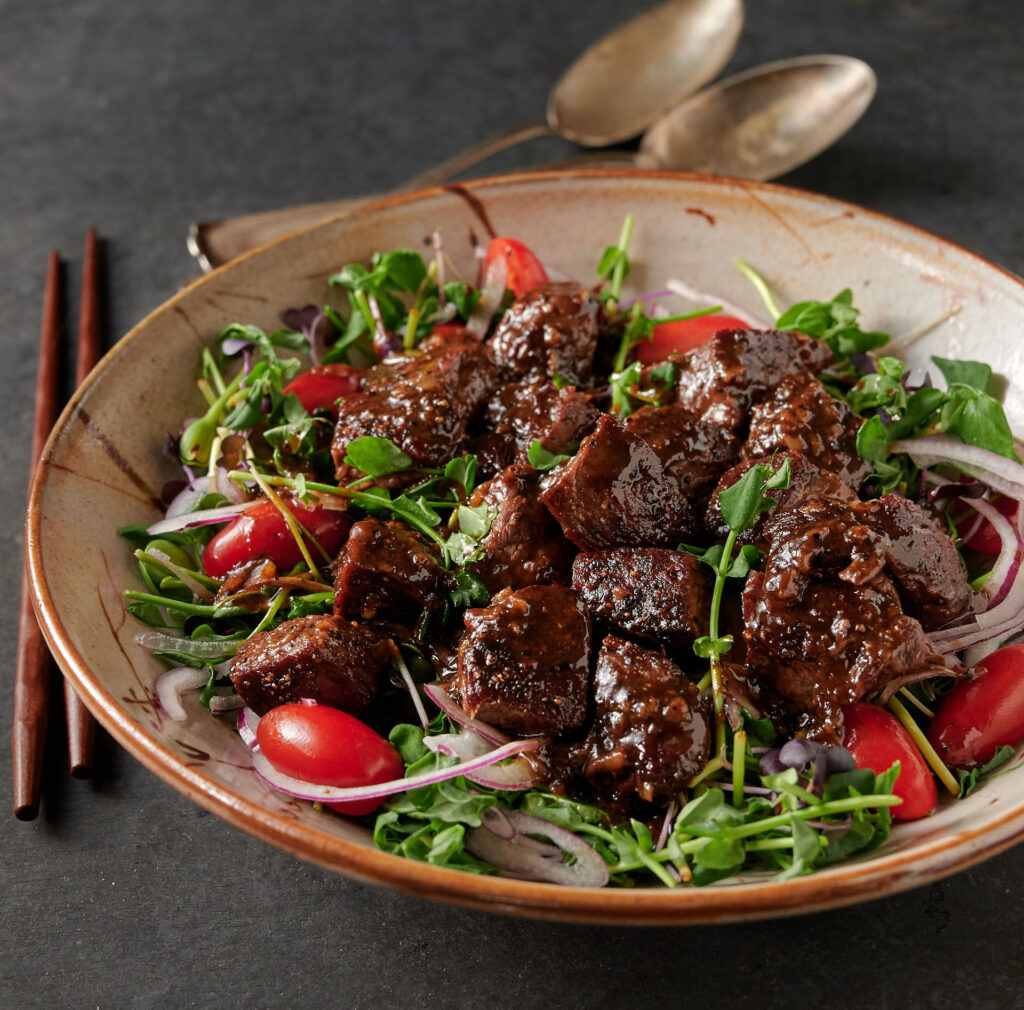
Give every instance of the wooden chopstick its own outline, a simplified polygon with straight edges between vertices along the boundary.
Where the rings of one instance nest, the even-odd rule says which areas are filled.
[[[101,357],[100,311],[100,282],[98,248],[96,229],[91,227],[86,235],[81,288],[75,385],[79,387]],[[64,678],[64,692],[69,768],[71,775],[77,778],[87,778],[91,774],[96,724],[91,714],[79,697],[70,682]]]
[[[14,813],[20,820],[31,820],[38,814],[40,788],[49,706],[49,681],[51,657],[33,611],[26,572],[23,567],[19,621],[19,637],[16,665],[12,743],[14,786]],[[35,395],[35,416],[30,463],[30,478],[36,467],[46,440],[56,420],[58,403],[61,290],[61,265],[58,253],[54,250],[49,257],[39,351],[39,365]]]

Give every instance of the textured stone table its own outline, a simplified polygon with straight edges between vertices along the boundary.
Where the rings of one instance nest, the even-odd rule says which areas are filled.
[[[72,782],[64,773],[58,724],[49,756],[43,813],[31,824],[0,816],[0,1006],[146,1007],[327,1006],[773,1007],[794,1006],[998,1008],[1024,1006],[1024,848],[939,884],[851,909],[771,923],[644,932],[517,921],[431,905],[323,872],[251,839],[191,804],[110,743],[101,739],[96,779]],[[182,240],[190,220],[371,191],[398,182],[489,133],[542,115],[548,88],[576,52],[640,4],[528,0],[308,2],[139,3],[0,0],[0,320],[0,398],[9,408],[2,445],[2,570],[9,603],[0,614],[4,667],[12,677],[30,405],[45,256],[56,245],[69,257],[74,287],[85,226],[95,222],[109,239],[112,333],[118,334],[176,290],[194,272]],[[879,73],[880,93],[862,123],[835,148],[785,180],[906,218],[1024,273],[1022,9],[1019,4],[961,0],[750,0],[746,32],[731,69],[807,52],[844,52],[867,59]],[[516,168],[565,155],[569,145],[547,140],[505,155],[488,167]],[[7,743],[0,747],[0,780],[10,795]],[[10,713],[4,708],[0,736],[9,739]]]

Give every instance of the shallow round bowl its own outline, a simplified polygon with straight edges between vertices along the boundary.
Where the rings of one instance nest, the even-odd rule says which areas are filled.
[[[132,639],[141,627],[125,615],[121,592],[134,584],[133,558],[117,527],[158,518],[157,495],[164,481],[181,473],[162,453],[166,434],[202,407],[195,383],[199,353],[229,321],[276,328],[283,308],[327,300],[326,277],[344,263],[399,246],[422,248],[439,228],[447,251],[466,276],[475,276],[473,248],[495,233],[524,240],[555,271],[588,281],[603,248],[616,240],[625,213],[635,214],[627,294],[658,290],[670,276],[763,315],[758,298],[730,261],[743,257],[765,275],[783,305],[852,288],[866,327],[904,336],[939,323],[908,345],[908,357],[923,363],[931,353],[985,360],[1010,381],[1006,406],[1014,428],[1024,430],[1024,364],[1019,337],[1024,330],[1024,283],[967,251],[905,224],[831,199],[770,185],[658,173],[575,172],[506,177],[397,197],[323,223],[263,248],[193,284],[142,321],[108,354],[65,410],[43,455],[30,498],[27,547],[35,601],[47,639],[59,663],[103,725],[137,758],[180,791],[225,820],[289,852],[346,874],[438,900],[531,916],[622,923],[678,923],[760,917],[826,908],[902,890],[974,864],[1017,841],[1024,832],[1024,768],[998,777],[963,802],[947,802],[930,818],[897,827],[888,843],[868,857],[783,884],[753,877],[700,889],[576,889],[466,874],[404,860],[373,849],[367,829],[271,790],[255,775],[230,719],[214,719],[190,697],[186,723],[162,719],[152,692],[161,666]]]

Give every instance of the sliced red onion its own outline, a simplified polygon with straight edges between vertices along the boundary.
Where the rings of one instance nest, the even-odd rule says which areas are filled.
[[[239,712],[237,722],[237,728],[241,739],[251,750],[257,746],[257,733],[260,717],[250,707],[243,707]]]
[[[155,536],[163,533],[179,531],[189,528],[202,525],[225,522],[236,518],[260,499],[254,499],[253,501],[191,512],[172,517],[168,517],[153,524],[147,530],[148,535]]]
[[[231,503],[242,504],[248,500],[239,485],[228,476],[228,472],[224,467],[216,466],[210,488],[227,498]]]
[[[436,268],[434,280],[438,290],[438,305],[440,309],[445,307],[445,261],[444,250],[440,230],[436,230],[432,233],[431,240],[435,258]]]
[[[679,279],[672,278],[666,282],[666,286],[669,290],[683,298],[692,302],[708,305],[718,305],[722,306],[723,313],[741,319],[754,329],[761,330],[767,330],[773,328],[770,324],[738,306],[725,299],[694,288]]]
[[[470,317],[466,322],[467,329],[481,339],[486,335],[491,322],[503,299],[507,280],[507,264],[502,256],[487,267],[487,274],[480,286],[480,297]],[[485,261],[481,260],[481,271]]]
[[[230,337],[221,342],[220,349],[226,356],[231,357],[245,349],[252,346],[252,341],[244,338],[234,337]]]
[[[525,760],[517,759],[504,764],[491,766],[482,771],[467,774],[466,778],[480,785],[493,789],[514,791],[528,789],[537,784],[539,775]],[[424,737],[423,742],[430,750],[466,761],[485,755],[495,748],[471,731],[455,734],[443,734]]]
[[[172,499],[167,508],[166,518],[174,518],[184,514],[193,512],[200,501],[210,490],[208,477],[204,475],[192,479],[187,486]]]
[[[664,848],[667,843],[670,833],[677,806],[677,801],[673,798],[670,802],[666,810],[660,833],[654,848],[656,852]]]
[[[499,730],[470,716],[454,702],[443,685],[439,683],[424,684],[424,691],[431,700],[454,722],[459,725],[471,730],[485,741],[495,746],[501,745],[509,742],[511,738]]]
[[[187,714],[180,700],[180,695],[186,691],[200,688],[206,685],[208,678],[206,671],[185,666],[168,670],[157,679],[155,686],[155,693],[163,711],[172,721],[185,721]]]
[[[608,883],[609,873],[607,863],[594,848],[577,835],[547,821],[518,811],[493,810],[484,813],[482,826],[468,829],[465,835],[465,847],[475,856],[503,869],[506,876],[578,887],[602,887]],[[508,823],[518,832],[511,838],[506,837]],[[539,843],[532,836],[538,836],[548,841]]]
[[[232,711],[241,710],[244,706],[244,701],[238,694],[233,695],[213,695],[209,700],[209,709],[212,714],[223,714]]]
[[[172,649],[202,659],[220,658],[226,655],[233,655],[241,643],[240,641],[221,642],[197,640],[167,634],[155,631],[147,631],[134,636],[134,641],[142,647],[152,650],[161,650]]]
[[[536,749],[540,743],[537,739],[512,742],[489,752],[481,757],[418,775],[366,786],[346,788],[323,786],[299,780],[276,771],[258,748],[253,753],[253,764],[257,773],[271,786],[294,797],[315,802],[338,802],[382,798],[423,786],[434,784],[471,773],[521,753]]]
[[[1011,586],[1020,563],[1021,539],[1015,526],[994,506],[983,499],[971,499],[971,506],[991,524],[1000,539],[1000,552],[984,584],[984,590],[989,596],[993,607],[1002,601]]]
[[[1024,498],[1024,465],[986,449],[981,448],[942,435],[932,435],[914,439],[895,440],[888,445],[891,452],[908,454],[918,466],[925,468],[944,463],[952,463],[970,475],[982,480],[997,491],[1019,500]]]
[[[396,644],[394,648],[395,657],[401,676],[411,698],[423,728],[426,729],[430,721],[427,715],[419,692],[399,648]]]

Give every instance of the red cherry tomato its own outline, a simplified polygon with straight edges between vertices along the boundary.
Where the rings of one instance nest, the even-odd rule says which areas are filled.
[[[499,279],[502,269],[505,274],[505,287],[511,289],[518,298],[529,291],[548,283],[549,278],[545,269],[539,260],[523,243],[511,238],[497,237],[491,240],[486,251],[485,262],[485,285]]]
[[[345,364],[316,365],[297,377],[284,387],[284,393],[294,393],[306,411],[311,412],[316,409],[328,407],[335,411],[336,401],[359,390],[362,382],[360,370]]]
[[[203,568],[213,578],[222,578],[238,566],[260,558],[271,559],[281,571],[291,570],[303,557],[281,513],[271,501],[264,500],[251,507],[212,538],[204,549]],[[288,499],[285,506],[333,558],[345,542],[350,525],[347,515],[335,510],[319,507],[310,508]],[[319,552],[312,548],[314,561]]]
[[[361,721],[342,711],[324,705],[293,703],[274,708],[261,718],[257,731],[257,743],[270,764],[280,773],[313,784],[347,788],[386,782],[402,777],[404,765],[400,755],[390,743]],[[352,816],[371,813],[383,803],[383,799],[369,799],[326,804],[333,809]]]
[[[994,528],[987,520],[983,520],[978,527],[965,541],[965,546],[980,553],[993,556],[998,555],[1002,544],[1001,540]],[[1003,496],[999,496],[991,501],[995,508],[1012,522],[1016,521],[1018,507],[1019,503],[1014,499]],[[975,513],[969,509],[967,518],[961,519],[961,527],[969,527],[973,521]]]
[[[1014,746],[1024,740],[1024,645],[1010,645],[1002,648],[981,661],[977,666],[979,676],[956,684],[944,697],[928,732],[928,738],[945,762],[953,767],[970,767],[986,763],[994,756],[998,747],[1006,745]]]
[[[910,820],[924,817],[934,809],[937,798],[935,782],[930,769],[905,728],[890,712],[869,703],[854,703],[843,708],[845,727],[844,746],[852,753],[858,767],[871,769],[877,774],[886,773],[896,761],[900,761],[900,770],[893,792],[904,802],[891,808],[893,819]]]
[[[641,363],[648,364],[663,361],[668,358],[673,351],[680,353],[690,350],[704,343],[717,331],[729,329],[749,329],[749,324],[737,318],[724,315],[709,315],[690,319],[671,321],[655,325],[651,339],[640,343],[637,347],[637,357]]]

